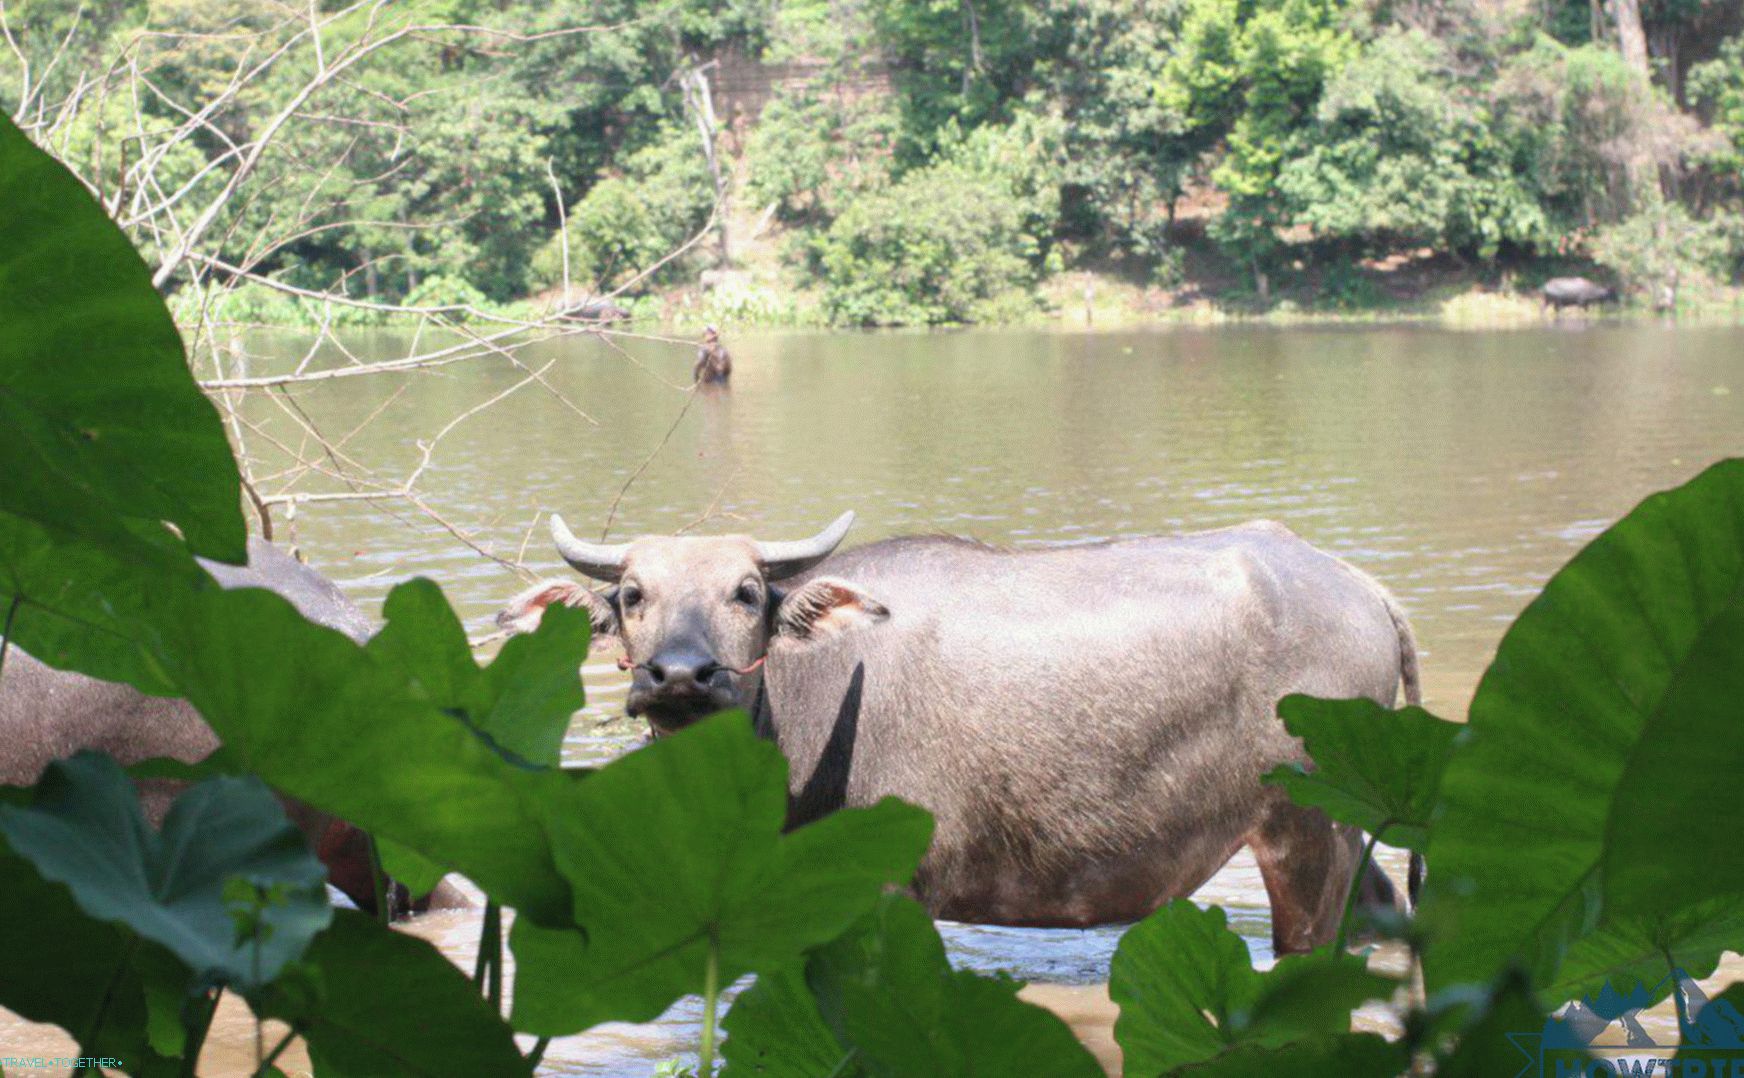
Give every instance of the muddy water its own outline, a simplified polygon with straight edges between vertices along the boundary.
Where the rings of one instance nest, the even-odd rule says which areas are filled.
[[[521,353],[569,403],[532,386],[466,420],[435,445],[419,484],[431,510],[496,554],[557,575],[539,514],[560,510],[581,534],[625,536],[693,527],[783,537],[805,535],[850,506],[861,520],[849,542],[939,530],[1022,547],[1198,529],[1269,516],[1375,574],[1404,600],[1422,643],[1428,706],[1459,717],[1505,626],[1560,562],[1648,492],[1683,480],[1717,457],[1744,452],[1744,330],[1574,326],[1559,329],[1485,333],[1403,328],[1348,330],[1233,329],[1083,334],[1011,332],[732,335],[733,389],[690,398],[682,389],[693,353],[656,342],[550,342]],[[405,504],[307,504],[282,532],[372,611],[393,582],[418,573],[439,579],[477,634],[520,579],[455,542],[444,528]],[[296,403],[311,422],[390,484],[420,461],[422,440],[523,377],[505,361],[489,359],[402,379],[352,379],[297,391]],[[1111,1013],[1101,987],[1119,930],[1040,931],[944,925],[959,963],[1027,978],[1112,1063]],[[658,1024],[600,1029],[553,1045],[545,1073],[649,1075],[660,1060],[694,1051],[696,1008],[682,1003]],[[590,700],[566,743],[573,763],[619,752],[638,732],[619,718],[625,682],[606,655],[584,669]],[[1269,920],[1257,870],[1244,854],[1197,896],[1226,905],[1259,961],[1269,960]],[[464,961],[476,940],[476,916],[442,913],[413,927]],[[226,1016],[212,1049],[242,1067],[252,1047],[252,1025]],[[253,401],[249,415],[286,447],[304,442],[286,410]],[[251,374],[281,369],[301,354],[301,341],[260,339]],[[363,360],[401,356],[404,341],[386,333],[347,341]],[[290,462],[267,438],[250,438],[256,474],[272,475]],[[313,474],[294,489],[315,492],[346,489]],[[10,1049],[23,1033],[0,1024],[0,1040]]]

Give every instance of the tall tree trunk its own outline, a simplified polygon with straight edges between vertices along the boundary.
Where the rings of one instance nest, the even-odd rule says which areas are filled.
[[[966,97],[971,88],[973,78],[979,74],[983,66],[979,19],[973,0],[962,0],[962,9],[965,27],[968,35],[969,51],[968,62],[964,68],[961,93]]]
[[[1651,68],[1639,0],[1612,0],[1614,18],[1617,31],[1619,50],[1626,64],[1639,75],[1644,86],[1651,84]],[[1665,195],[1660,182],[1659,171],[1644,150],[1636,148],[1627,166],[1630,200],[1636,210],[1661,201]]]
[[[1639,0],[1613,0],[1613,8],[1618,37],[1620,51],[1625,62],[1645,79],[1650,79],[1651,74],[1645,33],[1641,16]]]
[[[707,166],[711,174],[716,197],[715,212],[719,243],[719,265],[724,267],[730,264],[730,252],[728,230],[728,183],[726,174],[719,159],[716,143],[718,124],[712,101],[712,95],[704,67],[691,67],[680,79],[686,101],[695,117]]]

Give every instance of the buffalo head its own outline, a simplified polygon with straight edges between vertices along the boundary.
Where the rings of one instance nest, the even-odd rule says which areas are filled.
[[[812,538],[785,542],[758,541],[747,536],[701,537],[649,537],[611,546],[580,541],[557,515],[551,519],[557,550],[577,572],[612,586],[596,593],[573,581],[546,581],[518,595],[497,618],[510,631],[532,631],[546,606],[555,601],[588,609],[596,637],[613,636],[620,640],[633,675],[626,711],[646,717],[655,734],[668,733],[722,709],[753,706],[770,643],[807,644],[890,616],[884,606],[848,582],[824,575],[792,588],[782,583],[819,565],[843,539],[855,518],[849,511]]]

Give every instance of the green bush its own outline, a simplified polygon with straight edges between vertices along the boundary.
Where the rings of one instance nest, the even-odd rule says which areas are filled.
[[[621,173],[598,181],[567,213],[571,282],[580,287],[606,291],[648,270],[691,238],[707,221],[714,204],[713,184],[695,130],[677,124],[663,129],[651,144],[627,156]],[[536,252],[531,269],[535,287],[551,287],[561,284],[562,236],[556,233]],[[672,280],[691,262],[677,258],[644,281],[638,291],[652,283]]]
[[[929,166],[911,171],[888,187],[867,191],[848,203],[823,235],[812,240],[811,255],[825,286],[824,305],[832,322],[855,325],[937,324],[971,322],[1034,307],[1033,287],[1048,264],[1052,233],[1059,214],[1063,143],[1058,118],[1026,113],[1007,125],[980,127],[966,133],[950,123],[939,136],[939,159]]]
[[[1729,219],[1702,221],[1693,219],[1680,203],[1660,203],[1596,232],[1591,243],[1593,260],[1614,271],[1626,287],[1644,292],[1651,303],[1660,304],[1684,289],[1701,290],[1730,279],[1735,262],[1735,224]]]
[[[850,97],[842,90],[826,87],[784,92],[767,105],[751,133],[746,145],[746,192],[758,210],[773,203],[782,221],[812,224],[827,222],[856,194],[888,182],[898,120],[886,101],[875,96]]]
[[[1289,203],[1291,219],[1320,236],[1355,240],[1371,246],[1428,245],[1493,258],[1503,243],[1529,249],[1549,243],[1550,229],[1529,177],[1518,174],[1486,125],[1482,104],[1443,75],[1454,60],[1445,44],[1415,30],[1383,35],[1329,81],[1316,109],[1319,126],[1279,169],[1278,188]]]
[[[814,243],[814,256],[825,284],[824,304],[832,321],[853,325],[943,324],[974,321],[981,306],[1004,293],[1031,288],[1037,280],[1038,244],[1025,230],[1026,206],[1008,189],[956,164],[939,164],[911,173],[888,189],[856,199]]]
[[[463,278],[444,275],[427,277],[408,293],[404,305],[415,307],[470,308],[476,312],[489,306],[489,299]],[[453,317],[466,317],[466,311],[455,311]]]
[[[1744,33],[1726,41],[1715,58],[1690,69],[1686,90],[1690,99],[1708,111],[1716,140],[1699,152],[1698,160],[1713,176],[1720,191],[1735,198],[1744,194]]]

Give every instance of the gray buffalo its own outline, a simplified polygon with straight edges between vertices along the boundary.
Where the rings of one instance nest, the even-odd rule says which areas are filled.
[[[1584,277],[1560,277],[1548,280],[1542,285],[1540,291],[1544,305],[1558,309],[1569,306],[1584,307],[1590,305],[1614,301],[1617,297],[1613,289],[1598,284]]]
[[[722,708],[744,706],[792,764],[790,825],[893,794],[930,809],[938,825],[914,887],[936,917],[1032,927],[1136,921],[1167,900],[1192,893],[1245,843],[1254,850],[1271,903],[1278,951],[1300,952],[1333,939],[1360,852],[1361,835],[1259,783],[1265,770],[1305,755],[1274,714],[1278,699],[1291,692],[1392,703],[1402,682],[1407,701],[1418,700],[1418,666],[1412,633],[1398,605],[1374,579],[1270,522],[1189,535],[1017,553],[951,537],[902,537],[832,554],[853,521],[851,512],[808,541],[762,542],[746,537],[647,538],[614,547],[582,542],[554,517],[557,550],[579,573],[614,585],[601,594],[566,579],[542,583],[515,598],[499,618],[506,627],[529,630],[552,601],[589,609],[598,633],[617,636],[634,671],[627,706],[660,737]],[[1364,881],[1364,900],[1392,901],[1392,890],[1378,871]]]
[[[49,762],[86,748],[106,752],[125,767],[160,756],[194,764],[220,745],[216,735],[186,700],[147,696],[132,687],[50,667],[18,649],[11,649],[0,673],[0,785],[27,785],[35,782]],[[249,565],[240,568],[202,560],[203,567],[225,588],[264,587],[280,593],[311,620],[343,632],[361,643],[373,633],[371,622],[330,580],[264,540],[248,541]],[[375,882],[367,835],[350,824],[288,799],[285,808],[327,867],[330,881],[366,911],[376,911]],[[183,783],[148,778],[138,782],[143,809],[158,824]],[[445,883],[426,904],[465,904],[464,898]],[[396,887],[389,899],[400,913],[409,906],[403,888]]]

